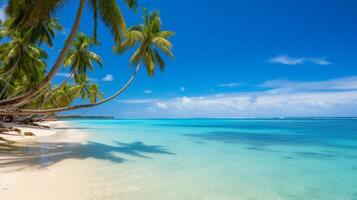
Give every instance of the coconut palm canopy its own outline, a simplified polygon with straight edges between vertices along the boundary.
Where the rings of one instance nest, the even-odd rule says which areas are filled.
[[[161,71],[164,71],[165,65],[164,59],[162,58],[161,53],[163,53],[172,58],[174,58],[172,51],[171,53],[172,45],[168,39],[174,34],[170,31],[166,31],[162,30],[162,26],[160,17],[158,12],[148,13],[146,9],[144,9],[143,24],[133,26],[127,31],[126,35],[126,39],[124,42],[117,45],[116,50],[117,52],[122,53],[128,49],[133,47],[138,44],[138,47],[130,59],[130,63],[134,65],[143,62],[147,69],[148,73],[151,77],[154,73],[155,66],[158,66]]]
[[[173,32],[161,30],[161,21],[158,12],[149,13],[144,11],[143,24],[132,26],[128,31],[121,8],[125,4],[129,9],[136,10],[139,3],[135,0],[124,0],[122,5],[114,0],[78,0],[77,12],[72,27],[68,33],[63,33],[63,27],[69,24],[60,24],[58,18],[60,17],[57,10],[66,5],[69,1],[61,0],[9,0],[6,7],[7,19],[1,23],[0,35],[2,42],[0,46],[0,115],[9,116],[43,114],[43,115],[52,114],[57,112],[91,107],[102,104],[116,97],[125,91],[137,75],[141,63],[143,63],[152,77],[156,65],[163,71],[165,64],[161,52],[173,58],[172,45],[168,40]],[[107,27],[112,35],[115,48],[118,53],[124,53],[125,50],[138,44],[138,48],[128,63],[138,65],[133,75],[122,86],[117,83],[112,95],[105,98],[97,83],[88,78],[88,72],[94,72],[104,66],[105,61],[94,50],[96,46],[100,45],[98,38],[98,21]],[[50,63],[48,59],[48,53],[53,54],[54,40],[59,33],[66,34],[67,38],[55,61]],[[92,15],[94,21],[92,34],[87,35],[80,31],[79,24],[86,14]],[[68,71],[67,77],[59,83],[53,85],[53,79],[61,68]],[[83,12],[86,6],[90,7],[90,13]],[[112,56],[121,56],[117,54]]]

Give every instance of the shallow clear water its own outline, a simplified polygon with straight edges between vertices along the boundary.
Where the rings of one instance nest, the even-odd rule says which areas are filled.
[[[60,169],[71,170],[73,177],[59,177],[72,186],[58,188],[58,194],[68,199],[72,199],[67,191],[73,191],[78,195],[74,199],[85,200],[99,199],[112,200],[191,200],[337,200],[357,200],[357,119],[209,119],[153,120],[73,120],[68,122],[74,127],[90,133],[87,144],[76,144],[63,142],[54,144],[42,142],[40,146],[16,148],[13,152],[19,159],[2,162],[2,167],[27,165],[46,170],[46,166],[69,166],[67,161],[71,160],[73,168],[68,169],[57,167],[57,174],[65,173]],[[46,181],[51,184],[50,178]]]
[[[95,165],[95,173],[101,176],[94,178],[96,182],[106,182],[97,194],[97,198],[137,200],[141,199],[164,200],[168,199],[235,200],[239,199],[246,200],[250,199],[275,200],[279,199],[290,200],[305,199],[338,200],[353,200],[357,198],[357,119],[208,119],[187,119],[185,120],[76,120],[71,122],[75,127],[82,128],[92,133],[89,138],[90,142],[79,150],[87,158],[94,158],[101,161]]]

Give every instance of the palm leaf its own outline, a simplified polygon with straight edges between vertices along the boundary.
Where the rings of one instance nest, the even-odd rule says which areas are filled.
[[[109,27],[111,31],[114,36],[114,40],[117,42],[120,42],[122,38],[123,33],[127,32],[126,31],[126,25],[121,11],[115,0],[97,0],[98,7],[99,13],[100,16],[105,25]]]

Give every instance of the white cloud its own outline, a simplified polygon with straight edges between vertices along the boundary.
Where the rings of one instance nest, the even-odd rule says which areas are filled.
[[[6,20],[6,16],[5,11],[6,5],[3,5],[0,9],[0,21],[5,21]]]
[[[222,87],[233,88],[241,86],[241,83],[233,82],[231,83],[225,83],[216,85],[219,87]]]
[[[57,72],[55,76],[58,77],[62,77],[67,78],[70,74],[71,73],[59,72],[58,74]],[[88,80],[96,82],[98,80],[96,78],[88,77]],[[73,75],[72,76],[73,78]]]
[[[272,116],[314,116],[337,115],[343,115],[347,116],[352,112],[357,115],[356,101],[357,103],[357,91],[349,91],[345,92],[302,92],[286,94],[271,94],[266,92],[239,94],[231,94],[223,96],[186,97],[169,99],[162,101],[156,103],[156,108],[162,111],[158,114],[169,116],[180,117],[227,117]]]
[[[274,91],[278,90],[281,91],[312,91],[341,90],[357,90],[357,76],[353,76],[351,77],[346,77],[321,81],[301,82],[285,80],[272,80],[264,82],[261,86],[264,87],[275,89]]]
[[[166,102],[157,102],[156,105],[158,107],[165,110],[168,109],[168,106]]]
[[[151,103],[157,101],[156,99],[128,99],[124,100],[118,100],[117,102],[129,104],[140,104]]]
[[[328,65],[333,64],[324,58],[318,57],[306,57],[296,58],[285,55],[280,55],[269,59],[269,62],[274,63],[289,65],[293,65],[304,64],[309,63],[319,65]]]
[[[192,99],[184,96],[182,99],[182,104],[185,105],[192,103]]]
[[[304,62],[304,58],[294,58],[284,55],[279,55],[281,56],[277,56],[270,59],[269,62],[274,63],[282,64],[291,65],[303,64]]]
[[[157,110],[155,108],[151,107],[147,107],[146,109],[151,112],[155,112]]]
[[[332,63],[323,58],[307,58],[306,60],[312,63],[320,65],[331,65]]]
[[[71,74],[69,73],[56,73],[56,75],[54,76],[59,77],[67,77]]]
[[[145,94],[150,94],[154,91],[147,89],[142,92]]]
[[[102,79],[102,81],[109,82],[113,81],[114,79],[113,75],[111,74],[106,74]]]
[[[124,103],[141,104],[136,107],[130,107],[131,111],[137,109],[136,113],[145,117],[243,117],[277,117],[300,116],[357,116],[357,76],[355,77],[347,77],[322,81],[306,82],[297,82],[286,80],[276,80],[266,81],[260,85],[266,89],[262,91],[239,93],[224,93],[202,96],[186,96],[163,99],[139,99],[120,101]]]
[[[183,92],[185,91],[185,87],[181,86],[183,87],[180,87],[180,91]]]

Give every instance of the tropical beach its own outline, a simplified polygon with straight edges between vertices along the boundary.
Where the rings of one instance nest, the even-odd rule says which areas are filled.
[[[1,199],[34,199],[34,195],[44,199],[47,197],[52,195],[48,183],[48,177],[52,173],[53,182],[51,188],[58,188],[63,187],[63,184],[68,184],[64,181],[60,181],[60,177],[76,177],[69,171],[77,167],[70,162],[66,164],[58,167],[47,167],[49,163],[45,163],[43,159],[44,154],[40,151],[50,151],[45,155],[50,158],[56,154],[61,154],[60,148],[64,145],[78,145],[83,143],[86,141],[87,133],[72,129],[66,122],[52,121],[39,124],[49,127],[44,128],[25,126],[17,126],[18,129],[22,131],[31,131],[37,134],[34,136],[21,136],[17,133],[10,133],[7,135],[2,135],[3,139],[8,140],[1,143],[1,166],[2,164],[0,179],[2,191],[0,195]],[[57,162],[54,156],[49,162]],[[39,180],[34,184],[33,180]],[[14,143],[8,141],[16,142],[16,146]],[[77,171],[75,174],[79,172],[79,167]],[[66,171],[69,173],[62,173]],[[58,199],[63,198],[59,196]]]
[[[102,0],[0,0],[0,200],[232,200],[357,200],[357,29],[355,25],[357,18],[356,1],[320,0],[309,1],[261,0],[194,1]]]
[[[173,120],[81,120],[66,122],[59,129],[53,128],[59,134],[40,138],[37,144],[28,144],[9,154],[1,150],[1,199],[47,199],[49,195],[53,199],[166,199],[215,199],[219,198],[228,199],[352,199],[356,198],[357,175],[356,171],[357,157],[356,119],[197,119]],[[76,137],[82,133],[84,137]]]

